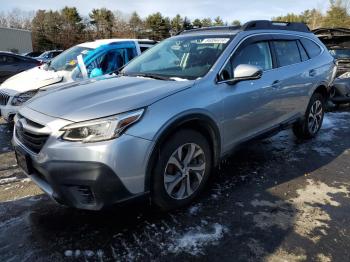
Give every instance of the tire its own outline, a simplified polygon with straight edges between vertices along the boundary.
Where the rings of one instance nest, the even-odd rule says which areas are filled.
[[[304,139],[309,139],[315,137],[319,131],[322,125],[325,111],[325,98],[319,93],[314,93],[311,98],[304,117],[303,119],[293,125],[293,132],[297,138]]]
[[[156,160],[156,164],[153,170],[152,184],[151,193],[152,201],[156,206],[165,211],[179,208],[187,205],[194,201],[202,192],[207,182],[211,172],[212,166],[212,153],[208,142],[206,138],[198,132],[190,129],[184,129],[179,131],[169,138],[161,145],[158,159]],[[192,152],[192,158],[188,157],[191,155],[190,152]]]

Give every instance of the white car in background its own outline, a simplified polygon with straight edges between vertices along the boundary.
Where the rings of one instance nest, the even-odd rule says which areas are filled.
[[[65,51],[46,64],[20,73],[6,80],[0,87],[0,108],[1,116],[8,122],[12,121],[20,106],[35,95],[40,90],[46,90],[61,83],[71,82],[94,77],[114,72],[147,49],[153,46],[156,42],[152,40],[144,39],[104,39],[77,45]]]

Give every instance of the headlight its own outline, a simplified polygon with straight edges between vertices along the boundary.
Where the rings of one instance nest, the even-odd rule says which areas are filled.
[[[15,106],[19,106],[26,102],[30,99],[37,94],[38,90],[31,90],[33,91],[28,91],[15,96],[14,97],[11,102],[11,105]]]
[[[340,79],[345,79],[350,78],[350,72],[347,72],[343,74],[338,77]]]
[[[63,140],[79,142],[87,143],[88,142],[95,142],[108,140],[113,139],[119,137],[126,128],[135,123],[140,119],[145,109],[141,109],[136,111],[126,113],[118,115],[96,120],[82,122],[68,125],[61,129],[61,131],[65,131],[62,137]]]

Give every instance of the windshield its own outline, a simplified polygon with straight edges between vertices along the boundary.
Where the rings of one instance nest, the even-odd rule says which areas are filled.
[[[84,58],[91,49],[92,51],[92,48],[85,47],[79,46],[75,46],[71,48],[62,53],[53,59],[49,64],[48,69],[58,71],[62,70],[71,71],[74,69],[77,64],[77,57],[81,54],[82,54]]]
[[[161,79],[168,78],[177,78],[194,79],[205,76],[207,73],[214,64],[220,55],[230,42],[232,36],[205,36],[193,36],[170,38],[160,43],[133,60],[123,69],[122,74],[124,75],[137,76],[156,76]]]
[[[334,50],[330,50],[331,55],[335,58],[338,59],[350,59],[350,49],[332,49]]]

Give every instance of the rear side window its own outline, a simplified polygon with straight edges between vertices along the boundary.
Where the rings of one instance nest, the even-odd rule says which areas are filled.
[[[283,40],[279,41],[273,41],[275,46],[276,54],[279,64],[280,67],[294,64],[302,62],[301,61],[301,59],[298,46],[297,41],[293,40],[289,41]]]
[[[303,38],[302,37],[301,41],[309,56],[311,58],[318,56],[321,52],[321,49],[317,44],[310,40]]]

